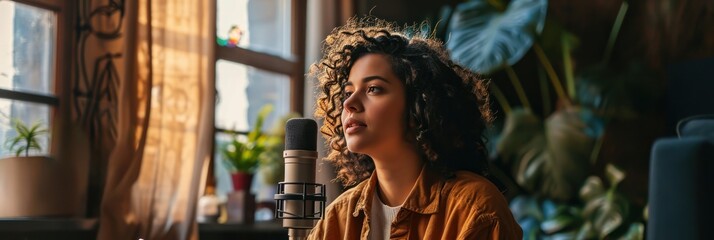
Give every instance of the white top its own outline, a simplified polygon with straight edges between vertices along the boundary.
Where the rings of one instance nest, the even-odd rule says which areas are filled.
[[[371,206],[369,226],[370,227],[369,238],[371,240],[377,240],[390,239],[391,224],[395,218],[402,206],[391,207],[383,203],[379,197],[377,192],[375,191]]]

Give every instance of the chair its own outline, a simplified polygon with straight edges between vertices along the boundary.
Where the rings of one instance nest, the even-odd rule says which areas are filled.
[[[647,239],[703,239],[711,234],[709,218],[714,217],[714,115],[700,115],[682,120],[677,125],[677,137],[657,139],[652,149],[649,180],[649,218],[647,226]]]

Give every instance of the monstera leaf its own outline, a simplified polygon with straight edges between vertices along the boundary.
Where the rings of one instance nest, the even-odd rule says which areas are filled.
[[[513,0],[503,10],[489,3],[495,1],[481,0],[465,2],[457,6],[448,25],[447,47],[451,52],[452,58],[479,73],[490,73],[505,64],[512,65],[519,61],[531,47],[535,38],[543,29],[547,7],[547,0]]]
[[[625,173],[609,163],[606,167],[606,177],[611,186],[607,187],[598,176],[590,176],[581,187],[579,193],[579,201],[569,201],[565,202],[528,195],[517,196],[510,201],[510,208],[513,215],[523,230],[525,239],[607,239],[640,240],[644,238],[644,226],[642,222],[635,221],[629,216],[630,206],[626,197],[617,191],[617,186],[625,177]]]
[[[603,131],[604,122],[587,109],[573,107],[557,111],[547,118],[544,123],[530,111],[518,109],[513,111],[507,116],[505,125],[499,142],[496,147],[496,152],[505,165],[511,167],[512,175],[520,186],[529,191],[544,197],[559,200],[569,200],[577,196],[578,190],[586,178],[590,164],[590,156],[595,140]]]
[[[580,197],[585,204],[583,211],[583,217],[591,223],[585,228],[581,228],[579,235],[585,238],[591,238],[595,237],[603,239],[623,225],[629,214],[629,203],[625,197],[616,191],[617,186],[623,180],[625,176],[624,172],[609,163],[606,167],[606,175],[611,186],[606,190],[602,182],[599,177],[593,176],[589,177],[583,186],[580,191]],[[630,231],[633,231],[627,235],[637,236],[639,228],[635,224]]]

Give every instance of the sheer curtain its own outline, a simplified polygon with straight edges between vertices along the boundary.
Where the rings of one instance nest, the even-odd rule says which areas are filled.
[[[125,33],[123,49],[124,58],[123,69],[119,70],[124,76],[118,89],[117,110],[117,129],[116,144],[109,157],[100,217],[99,239],[198,239],[198,233],[195,221],[195,205],[203,186],[210,156],[213,124],[214,88],[213,81],[214,1],[176,0],[139,0],[126,2],[126,16],[123,21]]]

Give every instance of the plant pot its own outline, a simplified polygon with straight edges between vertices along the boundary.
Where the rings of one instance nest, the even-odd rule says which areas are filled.
[[[238,172],[234,172],[236,173],[231,173],[234,191],[240,191],[245,190],[248,192],[250,192],[254,175],[252,173]]]
[[[86,196],[86,179],[77,171],[81,170],[76,167],[74,162],[64,162],[47,157],[12,157],[0,159],[0,196],[0,218],[31,217],[71,216],[78,217],[84,215]]]
[[[231,174],[234,190],[233,192],[228,193],[226,205],[228,218],[226,222],[245,224],[251,224],[254,222],[255,204],[255,195],[251,193],[251,189],[254,173],[236,172]]]
[[[255,211],[256,206],[255,199],[255,195],[251,194],[249,190],[238,190],[233,192],[227,193],[226,207],[227,215],[227,222],[230,223],[246,224],[250,224],[254,223]]]

